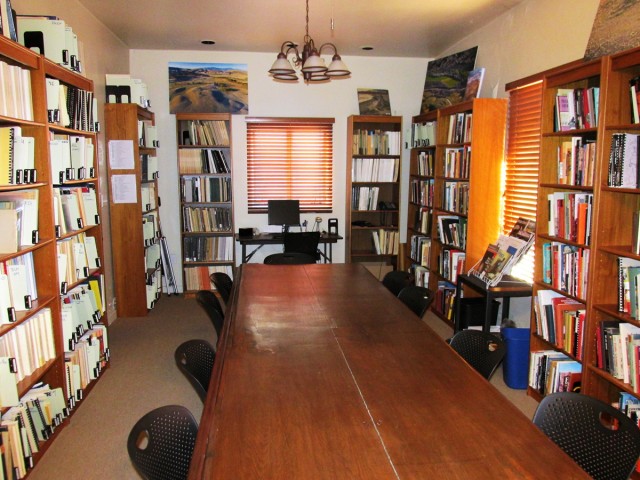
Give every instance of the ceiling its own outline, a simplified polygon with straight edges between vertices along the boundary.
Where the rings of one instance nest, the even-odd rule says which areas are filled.
[[[131,49],[277,52],[285,40],[303,44],[306,10],[304,0],[78,0],[84,5]],[[309,32],[317,46],[326,42],[335,43],[341,55],[358,55],[431,58],[438,57],[445,49],[524,0],[309,0]],[[200,40],[214,40],[216,45],[202,45]],[[372,46],[372,51],[362,51],[363,46]]]

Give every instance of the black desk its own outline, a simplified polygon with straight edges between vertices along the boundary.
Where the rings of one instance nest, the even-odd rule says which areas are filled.
[[[247,263],[262,246],[272,244],[283,244],[284,238],[282,234],[268,233],[262,233],[249,237],[241,236],[236,234],[234,239],[241,244],[242,250],[242,263]],[[322,247],[322,251],[319,250],[320,256],[324,259],[324,263],[332,263],[332,246],[344,237],[336,234],[321,233],[319,243]],[[247,245],[255,245],[257,247],[247,255]]]
[[[489,332],[492,320],[491,309],[492,303],[495,298],[503,298],[502,311],[502,320],[508,318],[511,297],[527,297],[532,295],[532,285],[505,274],[502,280],[497,286],[487,288],[484,282],[473,276],[462,274],[457,276],[457,285],[455,303],[455,308],[454,333],[460,331],[460,319],[461,317],[460,304],[461,293],[463,286],[467,286],[480,293],[486,297],[485,310],[485,322],[483,328],[483,332]]]

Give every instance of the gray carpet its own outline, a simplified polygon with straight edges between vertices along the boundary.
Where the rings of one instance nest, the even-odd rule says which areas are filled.
[[[176,347],[185,340],[201,338],[215,342],[215,332],[209,320],[193,298],[171,296],[162,298],[146,318],[120,318],[109,328],[109,340],[112,357],[111,365],[85,401],[77,409],[66,427],[60,433],[28,478],[35,480],[48,480],[139,479],[130,462],[126,448],[127,435],[134,423],[147,412],[162,405],[179,404],[188,407],[197,419],[201,417],[202,404],[194,389],[176,367],[173,355]],[[492,383],[499,389],[531,419],[537,404],[522,390],[512,390],[505,386],[500,368],[492,377]],[[451,337],[451,329],[429,312],[425,320],[441,337]]]

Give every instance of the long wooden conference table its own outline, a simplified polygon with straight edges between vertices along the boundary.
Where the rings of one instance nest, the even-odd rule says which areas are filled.
[[[354,264],[275,265],[243,264],[236,277],[202,418],[190,471],[189,479],[274,479],[283,480],[350,479],[421,479],[590,478],[483,377],[466,364],[449,346],[361,266]]]

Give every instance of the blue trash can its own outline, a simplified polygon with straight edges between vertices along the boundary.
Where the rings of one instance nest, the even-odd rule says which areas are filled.
[[[501,333],[506,345],[506,353],[503,366],[503,375],[506,385],[514,389],[526,389],[528,385],[529,348],[530,344],[530,328],[503,328]]]

